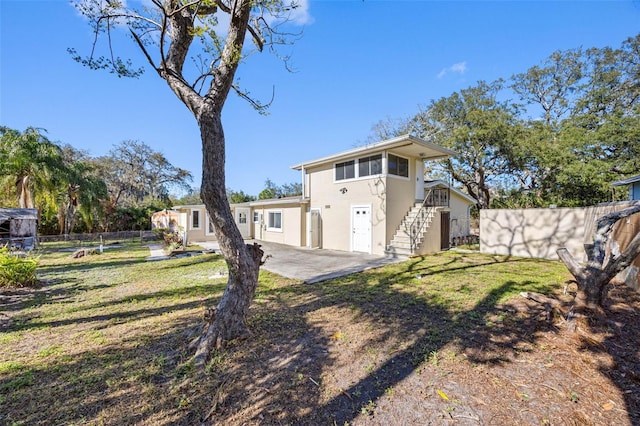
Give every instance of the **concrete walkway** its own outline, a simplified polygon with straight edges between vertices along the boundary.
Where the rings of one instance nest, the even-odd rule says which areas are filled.
[[[170,256],[167,256],[164,251],[164,245],[160,244],[156,244],[154,245],[150,245],[148,246],[150,250],[150,256],[145,259],[148,261],[153,261],[170,259]]]
[[[406,260],[406,257],[397,257],[374,255],[323,249],[311,249],[261,241],[254,241],[261,245],[266,255],[272,255],[261,268],[288,278],[298,279],[310,284],[363,271]],[[198,242],[197,244],[207,249],[219,250],[218,242]],[[254,243],[253,239],[246,243]]]

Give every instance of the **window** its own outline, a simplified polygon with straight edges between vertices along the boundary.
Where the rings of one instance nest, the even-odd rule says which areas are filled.
[[[396,156],[392,154],[388,154],[388,173],[394,175],[405,177],[409,177],[409,170],[408,159]]]
[[[341,163],[337,163],[335,166],[335,179],[336,181],[340,180],[351,179],[355,178],[355,160],[345,162]]]
[[[359,177],[375,175],[382,173],[382,154],[377,154],[379,155],[375,155],[358,159],[359,168]]]
[[[258,211],[254,211],[253,214],[253,222],[256,223],[261,223],[261,219],[260,214]]]
[[[245,212],[238,212],[238,223],[241,224],[246,224],[247,222],[247,213]]]
[[[273,231],[282,231],[282,211],[267,211],[267,229]]]
[[[191,228],[194,229],[200,229],[200,211],[198,210],[193,210],[191,216]]]

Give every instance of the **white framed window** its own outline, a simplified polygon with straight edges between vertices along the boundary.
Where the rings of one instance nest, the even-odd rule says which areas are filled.
[[[201,229],[200,210],[192,210],[191,213],[191,229]]]
[[[387,162],[388,166],[388,172],[389,174],[408,178],[409,174],[409,160],[405,158],[394,155],[389,153]]]
[[[335,164],[334,168],[335,170],[335,181],[346,180],[378,175],[382,173],[382,154],[378,154],[360,158],[356,160],[352,160]]]
[[[255,210],[253,212],[253,222],[256,223],[261,223],[262,221],[262,217],[261,213]]]
[[[351,179],[355,178],[355,160],[352,160],[344,162],[335,164],[335,180],[337,181],[342,180]]]
[[[378,175],[382,173],[382,154],[375,155],[358,159],[358,173],[359,177]]]
[[[268,210],[267,213],[267,230],[269,231],[282,232],[282,210]]]

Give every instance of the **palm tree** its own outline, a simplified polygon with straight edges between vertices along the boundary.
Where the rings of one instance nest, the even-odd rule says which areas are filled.
[[[60,147],[43,136],[40,129],[30,127],[22,132],[2,126],[0,130],[0,175],[3,180],[11,180],[15,189],[15,194],[20,208],[35,208],[35,199],[37,195],[41,195],[41,202],[48,204],[54,202],[56,184],[65,173],[65,167]]]
[[[88,155],[66,144],[62,149],[67,173],[63,178],[58,193],[58,217],[61,232],[67,234],[73,231],[76,224],[77,215],[79,214],[84,226],[89,232],[95,228],[95,218],[102,213],[102,206],[101,201],[109,199],[105,182],[96,173],[94,165],[87,161]]]

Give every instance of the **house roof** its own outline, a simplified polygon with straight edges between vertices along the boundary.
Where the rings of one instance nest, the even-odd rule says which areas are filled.
[[[457,153],[425,140],[409,135],[405,135],[395,138],[367,145],[332,155],[294,165],[290,167],[295,170],[311,167],[327,163],[331,163],[361,155],[370,154],[386,150],[393,150],[398,153],[413,157],[418,157],[427,160],[441,159],[456,155]]]
[[[632,184],[638,182],[640,182],[640,175],[637,176],[633,177],[632,177],[622,180],[614,182],[610,185],[615,186],[622,186]]]
[[[240,203],[231,203],[230,206],[233,207],[254,207],[266,205],[300,204],[309,202],[309,200],[304,198],[300,196],[294,196],[290,197],[286,197],[269,199],[263,199],[251,201]],[[201,209],[205,208],[205,204],[199,204],[195,205],[179,205],[171,207],[175,210],[186,209]]]
[[[449,185],[443,180],[433,180],[431,181],[425,181],[424,184],[425,188],[444,187],[449,188],[451,192],[452,192],[469,203],[472,204],[476,204],[476,200],[467,194]]]
[[[0,210],[0,220],[18,219],[22,220],[26,219],[30,219],[37,220],[38,216],[38,212],[37,209],[19,208],[4,208]]]
[[[245,206],[256,207],[266,205],[296,204],[309,203],[309,199],[306,199],[300,196],[293,196],[291,197],[287,197],[268,199],[262,199],[240,204],[234,204],[234,206]]]

